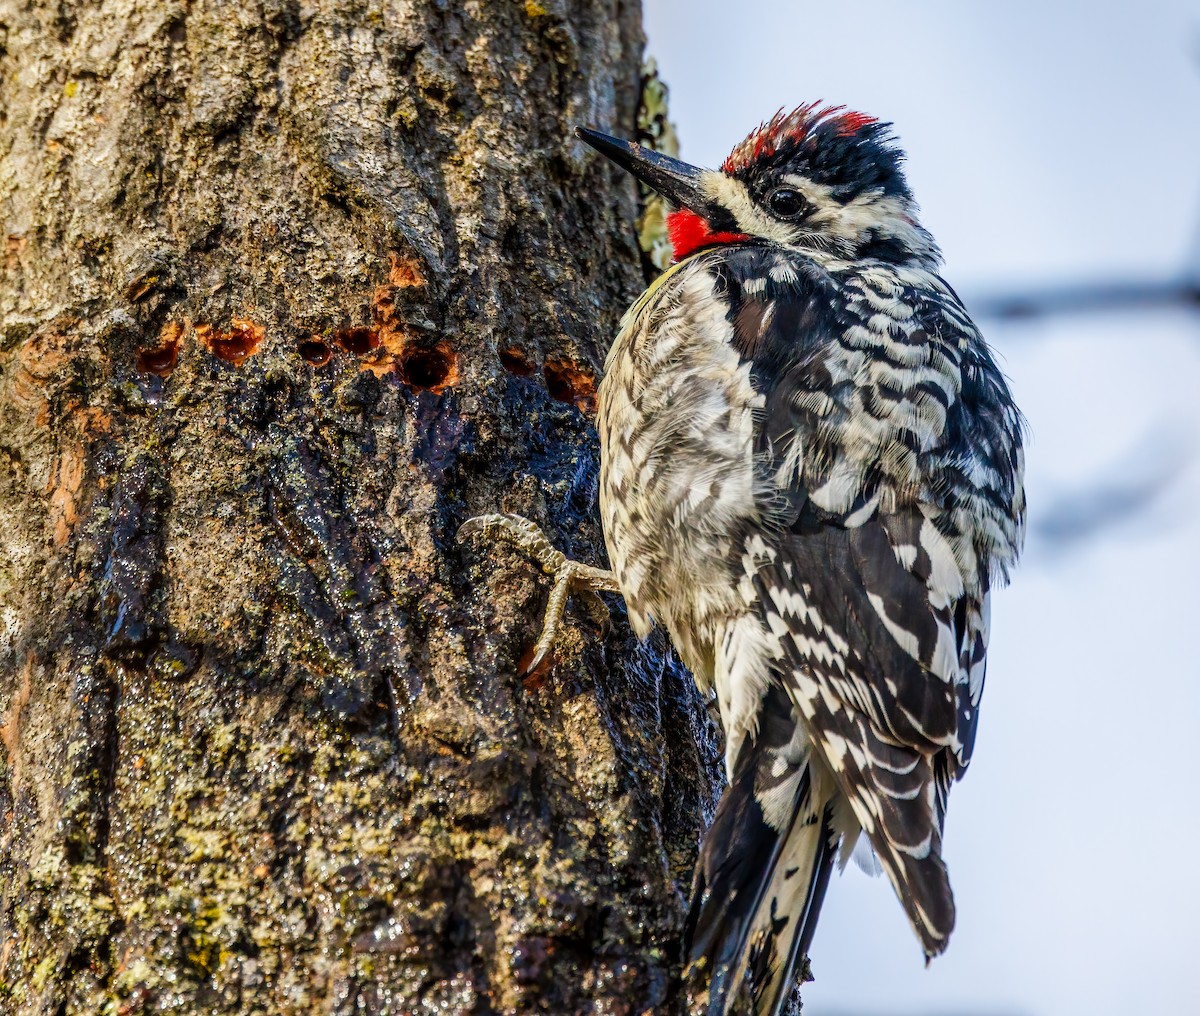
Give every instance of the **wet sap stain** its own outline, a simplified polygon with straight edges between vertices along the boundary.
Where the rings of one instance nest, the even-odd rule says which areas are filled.
[[[230,331],[220,331],[207,324],[198,324],[195,329],[197,338],[214,356],[236,367],[240,367],[246,360],[255,353],[263,340],[265,332],[262,326],[248,319],[242,318],[232,318]]]
[[[431,391],[420,391],[416,393],[413,421],[418,436],[413,449],[413,460],[425,466],[431,479],[440,484],[446,474],[455,464],[461,452],[471,450],[474,445],[471,421],[461,414],[453,396],[438,394]]]
[[[545,936],[528,936],[517,941],[512,950],[511,961],[511,969],[516,983],[525,985],[540,984],[551,971],[551,960],[556,948],[554,940]]]

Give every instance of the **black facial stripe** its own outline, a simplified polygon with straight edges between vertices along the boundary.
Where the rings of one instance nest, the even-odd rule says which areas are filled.
[[[704,216],[712,232],[740,232],[741,230],[738,223],[731,212],[722,206],[710,202],[704,211]]]

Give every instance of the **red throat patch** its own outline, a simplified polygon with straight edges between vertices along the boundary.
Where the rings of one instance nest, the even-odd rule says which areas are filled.
[[[748,234],[727,232],[712,232],[708,222],[701,216],[687,209],[681,209],[667,215],[666,220],[669,237],[673,248],[674,260],[679,262],[702,247],[715,244],[739,242],[751,239]]]

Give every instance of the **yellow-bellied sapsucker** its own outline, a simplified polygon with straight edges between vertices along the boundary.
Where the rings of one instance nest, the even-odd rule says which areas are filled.
[[[1024,518],[1022,421],[994,359],[953,290],[939,277],[940,252],[918,218],[888,127],[866,116],[812,104],[772,118],[736,147],[719,171],[696,168],[591,130],[577,132],[584,141],[662,193],[677,207],[669,222],[677,262],[633,305],[608,356],[598,401],[601,454],[601,514],[613,575],[564,561],[542,545],[543,562],[560,574],[541,650],[547,649],[561,603],[572,584],[618,589],[639,635],[662,624],[702,691],[715,696],[725,734],[729,784],[702,847],[687,930],[692,975],[708,979],[709,1013],[728,1014],[744,990],[758,1014],[778,1013],[789,997],[796,964],[807,951],[838,848],[846,858],[862,831],[892,883],[928,958],[945,950],[956,915],[940,846],[948,791],[970,762],[984,680],[990,587],[1006,579],[1021,547]]]

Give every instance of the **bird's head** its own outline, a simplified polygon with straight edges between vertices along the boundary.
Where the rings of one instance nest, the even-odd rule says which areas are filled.
[[[814,103],[776,114],[735,147],[719,170],[701,169],[637,145],[585,128],[577,128],[577,136],[668,199],[676,208],[667,218],[676,261],[703,247],[726,243],[768,243],[855,259],[870,258],[935,267],[941,258],[933,238],[917,221],[917,207],[901,170],[902,152],[894,145],[889,126],[865,115]]]

